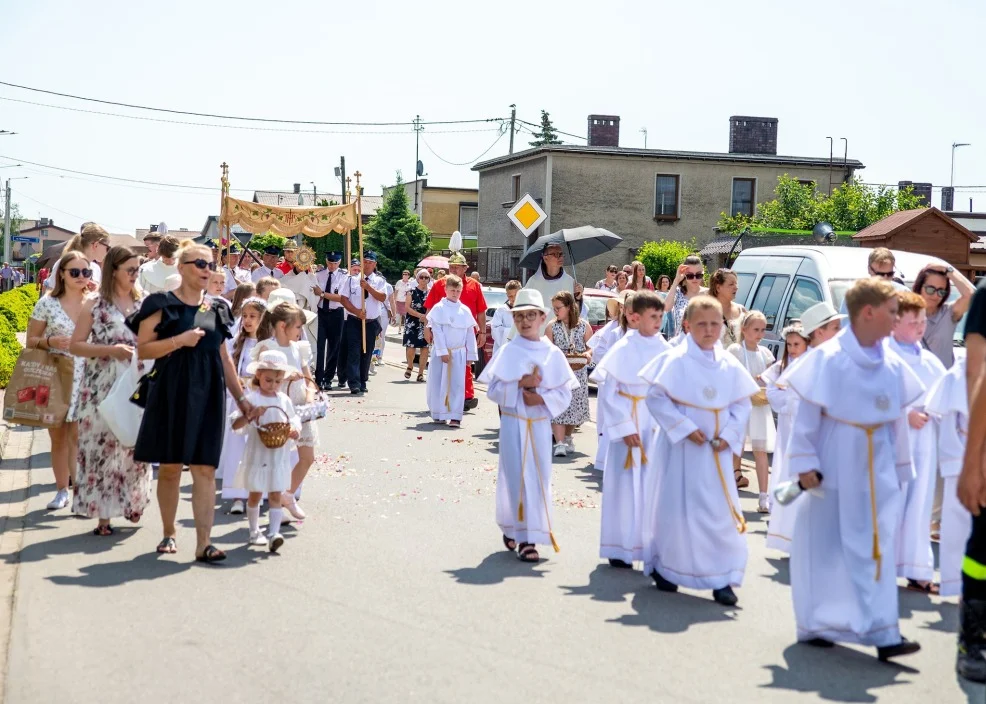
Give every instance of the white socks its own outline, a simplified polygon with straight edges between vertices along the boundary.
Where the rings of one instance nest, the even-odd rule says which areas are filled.
[[[282,522],[283,508],[270,508],[268,512],[269,523],[268,538],[269,538],[279,533]]]
[[[260,507],[259,505],[255,507],[246,506],[246,513],[249,525],[249,529],[251,536],[257,534],[259,531],[259,519]]]

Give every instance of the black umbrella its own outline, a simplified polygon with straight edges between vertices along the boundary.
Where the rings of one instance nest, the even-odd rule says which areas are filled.
[[[623,239],[606,229],[591,226],[583,226],[575,228],[567,228],[538,238],[525,252],[518,265],[532,270],[539,266],[544,248],[549,245],[559,245],[566,253],[565,264],[573,265],[612,250]]]
[[[63,241],[50,246],[44,250],[38,259],[35,266],[39,269],[50,266],[61,257],[63,251],[68,241]]]

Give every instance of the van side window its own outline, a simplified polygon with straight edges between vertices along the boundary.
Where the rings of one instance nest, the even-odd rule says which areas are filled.
[[[788,306],[784,320],[784,327],[790,324],[792,320],[799,320],[807,309],[823,301],[822,293],[817,283],[809,278],[797,277],[795,283],[794,288]]]
[[[744,306],[756,277],[755,273],[737,273],[737,277],[738,289],[734,300],[737,303]]]
[[[790,277],[778,275],[763,275],[751,306],[751,310],[760,310],[767,319],[767,330],[771,331],[774,329],[780,304],[786,290]]]

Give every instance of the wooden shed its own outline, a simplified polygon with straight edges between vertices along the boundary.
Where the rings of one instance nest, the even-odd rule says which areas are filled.
[[[882,247],[909,252],[936,256],[950,263],[956,269],[972,279],[973,268],[970,264],[970,246],[978,241],[978,236],[935,207],[930,207],[897,212],[857,233],[853,237],[861,246],[871,248]]]

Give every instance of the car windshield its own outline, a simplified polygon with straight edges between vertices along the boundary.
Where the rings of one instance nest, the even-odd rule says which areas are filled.
[[[603,325],[606,321],[606,304],[607,298],[586,296],[584,302],[586,306],[589,323],[594,326]]]
[[[505,304],[507,299],[506,292],[504,289],[483,289],[483,295],[487,305],[488,314]]]

